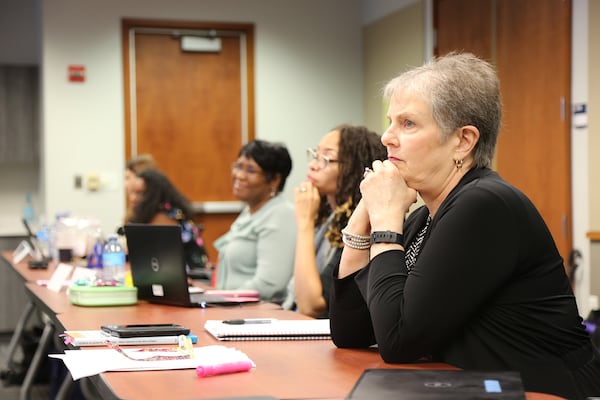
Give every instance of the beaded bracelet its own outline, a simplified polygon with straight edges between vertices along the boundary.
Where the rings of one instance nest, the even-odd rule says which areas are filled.
[[[369,249],[371,245],[370,242],[370,235],[360,235],[349,232],[344,228],[341,232],[342,234],[342,240],[345,245],[353,249],[360,250],[365,250]]]

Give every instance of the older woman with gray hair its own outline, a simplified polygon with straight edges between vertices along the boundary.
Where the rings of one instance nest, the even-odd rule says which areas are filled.
[[[377,345],[382,358],[388,363],[405,363],[425,359],[446,363],[468,370],[512,370],[520,372],[526,390],[577,399],[600,394],[600,358],[583,326],[561,257],[546,224],[530,200],[490,169],[499,131],[502,111],[499,82],[493,66],[471,54],[451,53],[408,71],[391,80],[384,89],[389,105],[387,116],[390,124],[381,141],[387,148],[388,160],[374,162],[359,186],[363,197],[344,230],[344,248],[339,268],[334,274],[330,313],[333,340],[337,346],[357,348]],[[425,204],[407,216],[407,211],[419,193]]]

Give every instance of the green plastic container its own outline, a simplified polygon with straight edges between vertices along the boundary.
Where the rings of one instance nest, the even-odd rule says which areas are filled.
[[[80,306],[108,306],[131,305],[137,304],[137,288],[128,286],[96,286],[72,285],[69,289],[68,297],[71,303]]]

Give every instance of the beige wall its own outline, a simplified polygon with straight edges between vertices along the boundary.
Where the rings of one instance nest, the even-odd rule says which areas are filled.
[[[588,128],[589,189],[589,229],[596,232],[600,231],[600,158],[600,151],[600,74],[596,72],[600,70],[600,24],[592,22],[600,20],[600,1],[590,0],[588,5],[589,19],[589,47],[588,52],[589,62],[588,69],[589,73],[588,82],[588,115],[589,119]],[[592,242],[590,254],[590,293],[600,295],[600,242]]]
[[[421,65],[426,60],[425,49],[425,15],[426,9],[424,0],[419,0],[414,3],[369,25],[365,26],[363,30],[364,84],[364,107],[365,125],[376,132],[383,133],[387,127],[386,113],[388,104],[382,100],[382,89],[386,82],[410,67]],[[423,201],[419,197],[417,202],[411,206],[411,211],[423,205]]]
[[[589,61],[589,97],[588,110],[589,122],[588,126],[589,138],[589,190],[590,212],[590,230],[595,231],[600,231],[600,184],[600,157],[596,156],[600,153],[600,74],[596,73],[600,70],[600,33],[600,24],[592,22],[600,20],[600,1],[589,1],[589,49],[588,53]]]
[[[425,16],[425,10],[424,1],[419,1],[364,27],[364,69],[365,73],[364,88],[365,125],[381,134],[385,130],[384,119],[386,110],[382,101],[381,90],[385,83],[408,67],[420,65],[425,61],[425,30],[424,26]]]

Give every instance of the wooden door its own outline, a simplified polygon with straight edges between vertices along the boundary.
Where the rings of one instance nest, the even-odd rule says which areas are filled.
[[[497,167],[502,176],[525,192],[541,212],[552,233],[561,254],[566,261],[572,248],[570,115],[571,5],[569,0],[499,0],[497,4],[497,66],[502,88],[504,108],[503,127],[499,138],[497,158]]]
[[[253,25],[213,24],[182,22],[123,20],[123,35],[126,111],[126,159],[136,154],[149,153],[153,155],[159,167],[194,204],[199,211],[195,219],[204,226],[204,237],[211,260],[216,260],[216,253],[212,244],[217,237],[226,232],[238,213],[241,206],[232,195],[230,165],[234,161],[242,144],[254,138],[253,95]],[[219,37],[221,44],[220,52],[183,51],[181,45],[181,36]]]
[[[501,176],[527,194],[534,203],[547,223],[562,256],[566,261],[572,248],[570,138],[570,95],[570,0],[436,0],[434,4],[434,22],[437,32],[436,54],[441,55],[453,50],[470,51],[496,64],[500,80],[503,99],[503,121],[496,154],[495,166]]]
[[[493,9],[492,0],[436,0],[434,7],[434,27],[436,31],[437,41],[435,51],[437,55],[444,55],[451,51],[468,51],[488,61],[493,62],[492,53],[493,49],[492,42],[493,34],[492,15]]]

